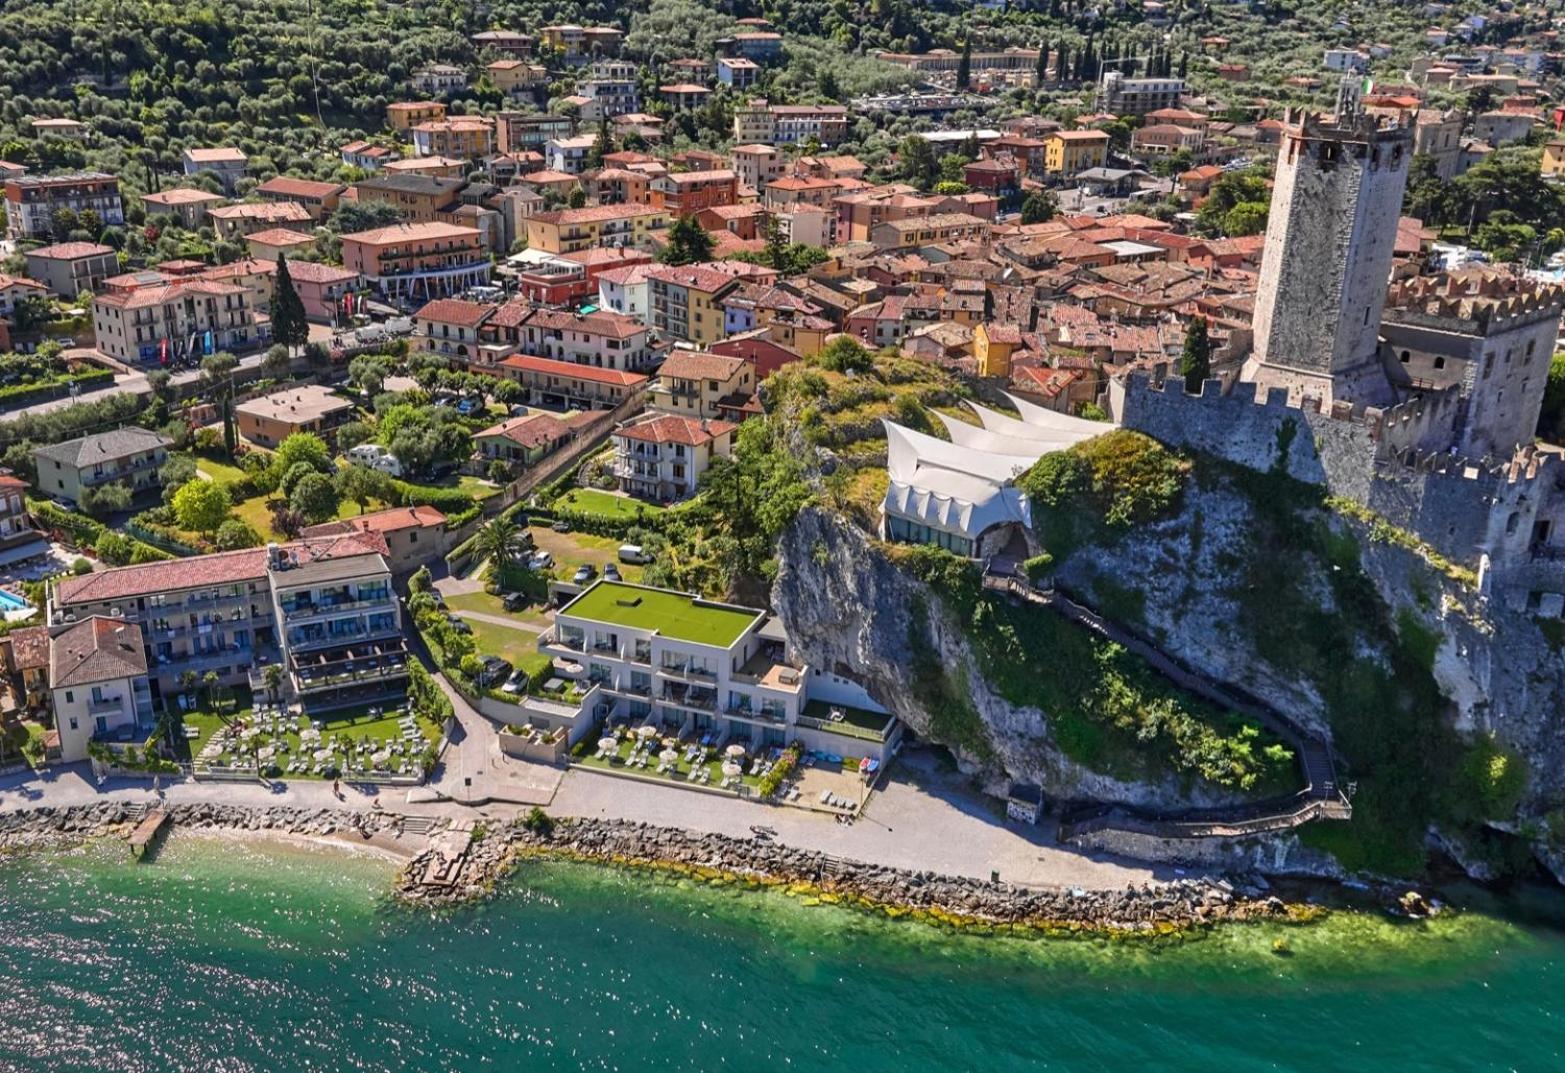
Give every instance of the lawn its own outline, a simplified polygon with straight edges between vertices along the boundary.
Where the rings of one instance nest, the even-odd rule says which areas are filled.
[[[196,463],[198,471],[214,481],[222,483],[230,483],[243,480],[248,476],[239,466],[202,455],[191,455],[192,460]]]
[[[479,477],[468,475],[461,475],[456,477],[443,479],[435,483],[425,484],[403,481],[408,489],[414,492],[421,491],[438,493],[456,490],[466,494],[475,500],[486,499],[500,492],[500,487]]]
[[[733,608],[699,604],[689,595],[613,582],[604,582],[593,587],[571,603],[570,612],[573,616],[607,624],[642,630],[658,630],[663,637],[727,649],[761,614]]]
[[[518,629],[471,619],[464,619],[471,628],[477,652],[481,655],[491,655],[499,657],[531,674],[535,674],[551,662],[551,658],[537,649],[537,633],[530,630]]]
[[[532,526],[529,530],[537,549],[549,551],[556,559],[556,574],[568,579],[577,567],[584,563],[593,565],[601,573],[604,566],[611,562],[616,562],[624,580],[637,583],[642,579],[644,567],[618,562],[618,549],[624,542],[616,538],[577,533],[558,533],[545,526]]]
[[[277,536],[272,527],[272,513],[268,503],[275,495],[259,495],[243,501],[233,508],[233,514],[249,524],[264,536],[270,535]],[[342,500],[334,516],[334,520],[343,520],[356,517],[362,513],[357,503],[351,500]],[[368,508],[369,512],[387,508],[394,504],[383,504],[371,499]]]
[[[556,510],[571,510],[603,517],[630,521],[664,512],[665,508],[654,503],[593,489],[575,488],[564,494],[552,504]]]
[[[540,628],[547,628],[552,621],[544,614],[541,607],[531,606],[520,611],[506,611],[501,598],[482,591],[445,597],[448,608],[454,611],[462,610],[471,611],[513,619]]]

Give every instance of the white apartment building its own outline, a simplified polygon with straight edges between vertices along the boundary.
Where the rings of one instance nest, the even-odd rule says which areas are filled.
[[[727,421],[711,421],[669,414],[654,414],[618,427],[611,436],[614,449],[613,471],[621,491],[626,494],[663,502],[671,502],[690,498],[698,490],[701,477],[709,467],[714,457],[729,457],[733,432],[737,426]]]
[[[786,633],[768,612],[704,599],[685,593],[619,582],[599,581],[558,612],[554,626],[539,638],[539,650],[554,657],[555,671],[584,690],[577,717],[653,725],[670,734],[708,736],[716,746],[743,741],[749,750],[781,746],[798,739],[809,749],[835,755],[886,759],[900,734],[898,722],[852,681],[789,661]]]

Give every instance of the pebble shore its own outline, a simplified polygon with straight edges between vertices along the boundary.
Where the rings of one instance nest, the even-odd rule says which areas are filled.
[[[393,893],[404,904],[430,908],[474,902],[490,895],[503,875],[532,856],[671,871],[705,882],[746,882],[759,886],[782,887],[805,898],[953,925],[1000,926],[1049,931],[1169,932],[1223,921],[1305,919],[1315,911],[1218,878],[1191,878],[1112,891],[1033,888],[855,862],[758,838],[742,839],[619,820],[561,819],[535,831],[516,823],[414,819],[390,812],[200,804],[166,805],[172,830],[245,832],[382,842],[408,835],[408,847],[419,846],[398,874]],[[128,835],[141,813],[127,803],[105,803],[69,808],[46,807],[0,813],[0,851],[61,848],[97,838]]]

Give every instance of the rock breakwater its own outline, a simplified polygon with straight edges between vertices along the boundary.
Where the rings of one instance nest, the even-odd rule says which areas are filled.
[[[307,837],[354,836],[367,840],[377,835],[400,836],[409,818],[388,812],[301,808],[284,806],[254,807],[205,803],[159,805],[174,829],[272,833]],[[46,807],[0,812],[0,851],[59,848],[78,844],[96,838],[126,834],[145,814],[148,806],[122,802],[102,802],[86,806]]]
[[[1010,926],[1040,930],[1166,932],[1223,921],[1265,919],[1304,919],[1316,911],[1215,879],[1187,879],[1110,891],[1034,888],[851,861],[762,839],[742,839],[625,821],[584,819],[557,821],[551,829],[529,830],[517,825],[490,830],[469,845],[460,861],[434,846],[409,862],[398,881],[398,896],[417,904],[448,904],[482,896],[519,857],[546,856],[677,872],[707,881],[745,881],[764,886],[781,886],[808,898],[957,925]]]

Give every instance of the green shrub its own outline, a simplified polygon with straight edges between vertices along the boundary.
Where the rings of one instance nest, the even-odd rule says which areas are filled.
[[[83,557],[78,557],[72,561],[71,570],[74,575],[79,576],[87,574],[92,572],[92,566],[89,560]]]

